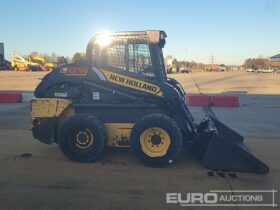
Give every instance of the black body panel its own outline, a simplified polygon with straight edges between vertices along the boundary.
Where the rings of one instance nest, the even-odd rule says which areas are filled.
[[[186,120],[187,115],[181,113],[188,113],[188,111],[184,104],[184,93],[179,87],[177,81],[173,79],[171,83],[169,80],[163,81],[156,81],[146,78],[136,78],[159,86],[163,94],[162,97],[116,84],[107,81],[101,80],[99,76],[91,69],[87,63],[81,63],[79,64],[71,64],[60,67],[47,75],[35,90],[35,96],[39,98],[45,98],[60,97],[55,94],[60,93],[62,98],[70,98],[75,106],[75,110],[78,112],[84,112],[93,113],[97,106],[101,107],[97,113],[100,117],[106,121],[110,119],[116,122],[135,122],[147,113],[152,113],[156,112],[160,113],[164,113],[170,116],[176,120],[183,132],[188,134],[193,133],[189,130],[186,122],[194,123],[192,120]],[[82,67],[88,70],[86,75],[65,75],[62,69],[70,67]],[[93,98],[94,93],[99,93],[99,100]],[[136,74],[130,72],[124,72],[131,77]],[[125,73],[120,71],[116,70],[113,72],[121,73]],[[70,94],[71,91],[77,94]],[[116,114],[111,114],[112,111]],[[116,117],[111,118],[111,115]],[[107,114],[110,118],[106,117]],[[118,121],[122,119],[123,121]]]
[[[57,121],[55,117],[51,117],[53,118],[36,118],[32,123],[33,125],[32,129],[33,137],[37,139],[46,144],[51,144],[55,141],[54,138],[55,137],[56,121]]]
[[[75,112],[76,113],[89,113],[97,117],[103,121],[101,122],[108,123],[134,123],[140,119],[142,117],[148,114],[157,113],[165,113],[167,112],[155,106],[151,106],[142,104],[128,104],[120,105],[122,104],[117,105],[107,104],[74,104]]]

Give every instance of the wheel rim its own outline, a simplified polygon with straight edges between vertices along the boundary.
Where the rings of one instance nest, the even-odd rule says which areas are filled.
[[[76,132],[75,141],[75,146],[81,149],[86,149],[90,147],[93,143],[94,139],[93,134],[91,131],[92,130],[86,129],[81,129]]]
[[[169,135],[164,129],[156,127],[146,129],[141,135],[140,138],[140,142],[142,150],[145,154],[151,157],[161,157],[165,155],[171,143],[171,140]]]

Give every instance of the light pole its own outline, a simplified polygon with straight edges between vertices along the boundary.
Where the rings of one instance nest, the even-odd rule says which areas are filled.
[[[188,50],[186,46],[184,49],[186,54],[186,58],[184,59],[186,59],[184,63],[184,67],[186,70],[187,66],[186,67],[187,59],[187,50]]]

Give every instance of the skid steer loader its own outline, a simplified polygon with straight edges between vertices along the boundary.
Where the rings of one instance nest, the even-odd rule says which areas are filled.
[[[166,35],[164,31],[149,30],[151,31],[106,33],[98,34],[91,39],[87,47],[87,62],[70,64],[56,68],[50,73],[45,76],[35,91],[35,97],[32,101],[32,130],[34,138],[46,144],[57,143],[65,155],[72,160],[80,162],[90,162],[96,160],[101,153],[105,146],[122,147],[131,147],[137,158],[147,165],[157,167],[169,166],[179,155],[184,145],[194,145],[194,150],[203,165],[212,169],[226,171],[261,173],[266,173],[270,170],[266,165],[252,155],[243,142],[243,137],[212,116],[207,115],[200,124],[196,123],[185,103],[185,92],[179,83],[174,79],[166,78],[162,49],[165,44]]]

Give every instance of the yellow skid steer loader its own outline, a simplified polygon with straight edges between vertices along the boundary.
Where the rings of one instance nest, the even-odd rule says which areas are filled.
[[[32,102],[32,127],[33,137],[46,144],[57,143],[65,155],[72,160],[80,162],[91,162],[98,158],[105,146],[122,147],[131,147],[137,158],[147,165],[157,167],[169,166],[180,154],[184,145],[193,147],[202,164],[209,168],[218,170],[227,171],[259,173],[268,173],[269,167],[253,156],[243,142],[243,137],[212,116],[207,115],[201,123],[196,123],[185,103],[185,92],[179,83],[174,79],[167,78],[165,70],[162,49],[165,44],[166,35],[165,31],[151,30],[149,31],[106,33],[98,34],[91,39],[87,47],[87,61],[82,63],[74,63],[56,68],[50,73],[46,75],[36,89],[35,94],[36,98]]]

